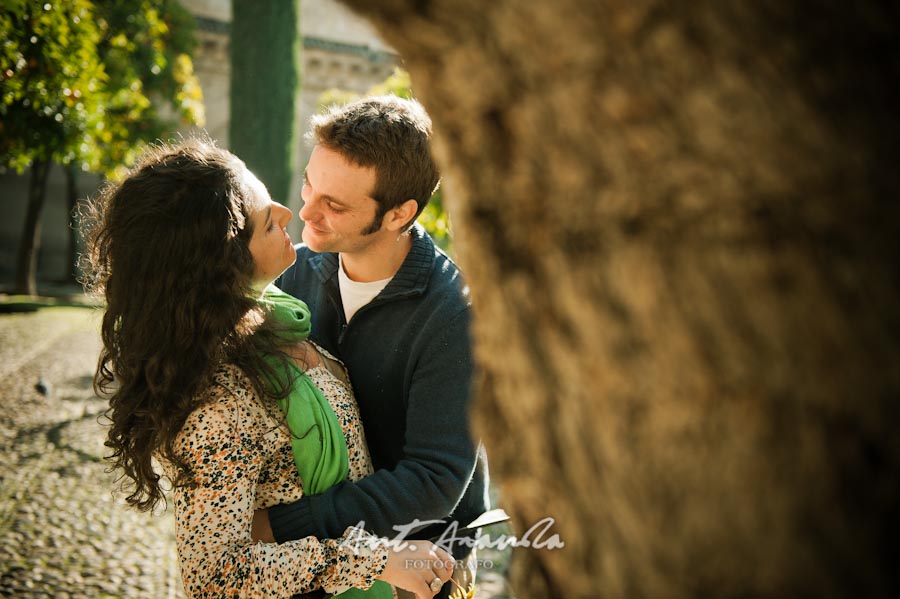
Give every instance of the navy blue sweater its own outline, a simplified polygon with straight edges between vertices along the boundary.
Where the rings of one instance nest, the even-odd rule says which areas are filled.
[[[338,283],[338,254],[316,253],[299,244],[296,263],[277,280],[275,285],[307,303],[312,313],[312,339],[345,363],[354,390],[376,472],[363,480],[338,484],[320,495],[308,496],[295,503],[271,507],[269,516],[274,535],[279,542],[306,537],[335,538],[343,534],[346,527],[364,521],[366,529],[382,536],[395,537],[394,525],[433,519],[456,520],[461,528],[487,508],[487,469],[483,454],[472,440],[468,419],[471,390],[472,364],[469,329],[470,309],[468,291],[455,264],[440,250],[418,224],[411,231],[414,243],[402,266],[382,292],[346,323]],[[442,528],[434,525],[412,537],[425,538],[441,533]],[[455,546],[453,554],[466,553]]]

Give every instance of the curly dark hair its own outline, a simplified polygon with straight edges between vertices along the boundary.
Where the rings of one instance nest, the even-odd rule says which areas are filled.
[[[175,438],[192,410],[196,409],[217,368],[226,362],[241,368],[273,414],[278,412],[277,399],[287,397],[291,381],[283,380],[286,369],[275,369],[262,358],[268,353],[287,358],[278,350],[278,331],[266,319],[250,288],[255,265],[248,245],[253,232],[249,207],[249,191],[243,184],[244,162],[206,139],[192,138],[176,145],[160,144],[148,150],[120,184],[108,184],[90,205],[85,216],[90,224],[85,257],[85,287],[106,297],[101,331],[103,346],[94,378],[95,392],[109,398],[107,445],[111,470],[121,470],[128,503],[146,512],[166,499],[154,461],[156,457],[172,465],[173,485],[191,484],[191,470],[174,449]]]

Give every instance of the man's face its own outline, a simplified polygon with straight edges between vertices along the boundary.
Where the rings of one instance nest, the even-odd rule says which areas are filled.
[[[313,150],[306,170],[301,195],[304,204],[299,213],[300,218],[305,222],[301,238],[315,252],[338,252],[350,254],[364,251],[379,239],[385,232],[375,220],[378,202],[370,195],[375,188],[376,176],[374,168],[357,166],[350,163],[339,153],[317,144]]]

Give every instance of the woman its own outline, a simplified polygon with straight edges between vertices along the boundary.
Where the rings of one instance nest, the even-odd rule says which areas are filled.
[[[252,512],[336,485],[346,475],[356,479],[372,472],[356,406],[339,363],[305,339],[309,320],[304,305],[269,286],[296,258],[286,228],[291,211],[271,200],[263,184],[235,156],[204,140],[189,140],[177,146],[159,145],[148,152],[121,184],[105,187],[92,209],[94,225],[88,239],[88,286],[106,294],[102,330],[103,348],[94,386],[110,397],[108,446],[113,452],[109,459],[129,483],[129,504],[148,511],[165,499],[158,463],[173,484],[177,542],[184,584],[190,597],[286,597],[320,588],[329,593],[368,588],[378,579],[430,598],[453,570],[450,555],[427,542],[401,549],[351,526],[340,540],[308,538],[283,544],[255,543],[251,538]]]

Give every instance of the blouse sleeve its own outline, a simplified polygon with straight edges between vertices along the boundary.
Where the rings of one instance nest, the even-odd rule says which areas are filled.
[[[309,537],[281,544],[253,542],[250,534],[255,502],[256,483],[266,458],[265,432],[247,402],[254,401],[248,390],[243,400],[221,385],[214,388],[212,401],[195,410],[188,418],[176,442],[176,448],[192,467],[194,485],[174,490],[176,538],[185,589],[191,598],[222,597],[286,597],[320,588],[335,595],[352,587],[367,589],[383,571],[388,557],[387,542],[350,526],[340,539],[324,540]]]

